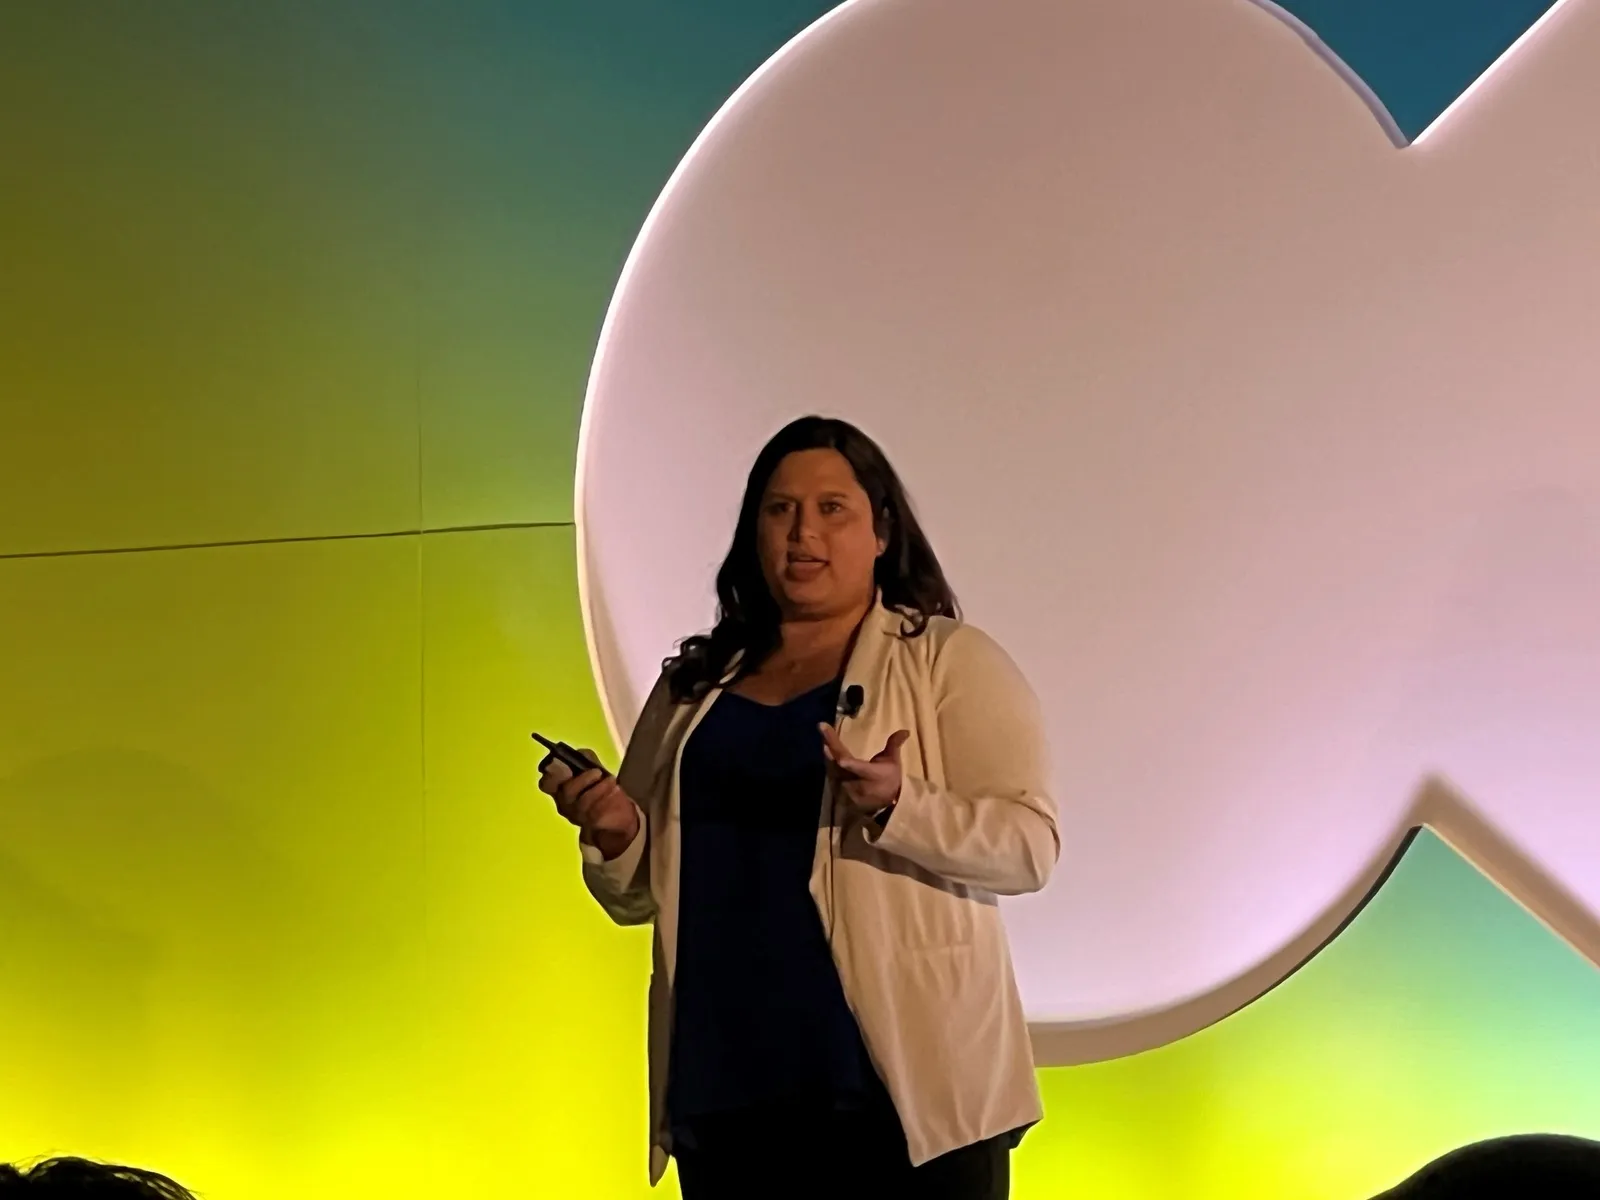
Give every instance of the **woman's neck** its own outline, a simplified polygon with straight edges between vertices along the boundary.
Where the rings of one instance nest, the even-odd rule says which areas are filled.
[[[782,703],[838,677],[847,663],[857,630],[873,604],[870,599],[844,612],[807,618],[789,617],[780,622],[778,647],[731,685],[732,691],[763,703]]]
[[[868,598],[841,612],[822,616],[786,618],[779,623],[779,652],[785,659],[807,659],[833,651],[837,651],[850,643],[865,616],[872,606],[872,597]]]

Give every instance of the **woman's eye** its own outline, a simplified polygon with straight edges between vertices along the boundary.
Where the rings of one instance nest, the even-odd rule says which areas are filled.
[[[843,505],[836,501],[824,501],[820,507],[825,514],[833,514],[843,510]]]

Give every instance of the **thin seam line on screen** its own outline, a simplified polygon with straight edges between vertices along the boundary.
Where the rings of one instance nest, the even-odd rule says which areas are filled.
[[[511,530],[573,528],[572,521],[550,521],[546,522],[512,522],[384,531],[164,544],[122,547],[0,553],[0,561],[167,552],[172,551],[378,539]]]

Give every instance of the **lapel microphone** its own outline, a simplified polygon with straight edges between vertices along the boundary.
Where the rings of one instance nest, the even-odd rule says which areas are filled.
[[[839,713],[846,717],[853,718],[858,717],[865,700],[864,688],[858,684],[851,684],[844,691],[839,704]]]

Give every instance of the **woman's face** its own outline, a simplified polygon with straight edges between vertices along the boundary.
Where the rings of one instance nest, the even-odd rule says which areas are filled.
[[[887,545],[877,534],[871,504],[847,459],[832,448],[793,452],[782,459],[767,484],[760,506],[757,527],[758,552],[768,587],[785,618],[814,618],[841,614],[870,601],[873,594],[875,561]]]

